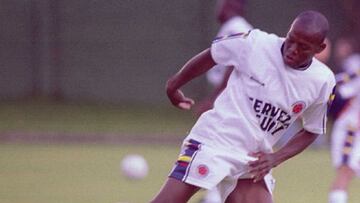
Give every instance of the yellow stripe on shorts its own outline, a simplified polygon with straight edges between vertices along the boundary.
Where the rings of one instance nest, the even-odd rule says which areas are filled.
[[[179,156],[178,161],[189,162],[191,161],[191,157],[183,155],[181,156]]]

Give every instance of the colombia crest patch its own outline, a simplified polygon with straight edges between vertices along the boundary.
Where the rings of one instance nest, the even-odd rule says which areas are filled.
[[[299,102],[295,102],[292,106],[292,112],[296,114],[300,113],[301,112],[305,109],[305,102],[301,101],[297,101]]]
[[[205,177],[207,176],[209,172],[209,168],[205,165],[203,164],[201,164],[197,166],[197,174],[201,177]]]

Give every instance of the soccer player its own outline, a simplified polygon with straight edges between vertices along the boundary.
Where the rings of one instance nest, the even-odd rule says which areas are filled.
[[[270,173],[271,169],[301,152],[315,140],[319,134],[325,134],[326,115],[329,99],[335,85],[334,75],[328,67],[313,57],[327,46],[323,43],[329,28],[327,19],[321,13],[314,11],[306,11],[299,14],[294,20],[285,39],[256,29],[244,34],[239,34],[216,39],[209,48],[190,59],[176,74],[169,79],[166,85],[166,92],[172,104],[181,109],[189,110],[194,103],[191,98],[185,97],[180,88],[188,82],[207,71],[216,64],[234,67],[227,86],[215,101],[214,108],[202,114],[184,141],[179,157],[165,184],[151,202],[156,203],[185,203],[201,188],[210,189],[216,186],[221,192],[222,202],[232,203],[236,202],[249,203],[272,203],[272,189],[274,182]],[[272,146],[293,121],[301,115],[304,129],[295,135],[285,146],[273,153]]]
[[[343,62],[345,72],[337,74],[336,78],[338,82],[338,92],[340,97],[346,100],[346,102],[339,112],[333,126],[332,135],[332,143],[331,148],[333,165],[336,169],[336,175],[331,186],[329,196],[329,203],[346,203],[348,198],[348,188],[351,181],[356,175],[360,177],[360,99],[360,56],[358,53],[354,53],[351,47],[351,51]],[[354,45],[348,44],[349,48]]]

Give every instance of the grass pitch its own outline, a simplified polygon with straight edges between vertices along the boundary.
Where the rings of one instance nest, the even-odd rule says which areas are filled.
[[[84,203],[97,203],[101,202],[118,203],[147,203],[153,195],[157,193],[178,155],[178,146],[146,145],[129,146],[120,145],[25,145],[1,144],[0,149],[0,203],[61,203],[65,202]],[[324,150],[319,151],[307,150],[305,153],[287,162],[275,169],[274,173],[276,180],[275,199],[277,203],[283,203],[326,202],[328,188],[334,174],[330,165],[330,159],[328,151]],[[120,173],[119,166],[122,157],[130,153],[142,154],[147,159],[150,169],[149,175],[145,179],[138,181],[128,180]],[[357,191],[360,186],[360,181],[356,179],[351,186],[349,203],[356,203],[360,201],[360,195]],[[203,191],[192,199],[190,203],[197,203],[203,194]]]
[[[9,102],[0,104],[0,137],[9,132],[21,132],[33,134],[50,132],[49,136],[53,133],[59,133],[78,134],[86,136],[114,133],[119,136],[128,135],[127,139],[151,134],[159,145],[141,144],[133,145],[127,144],[113,145],[91,144],[58,144],[54,143],[30,144],[10,144],[0,143],[0,203],[146,203],[158,192],[178,155],[180,143],[172,145],[161,144],[162,140],[169,136],[180,139],[190,128],[195,120],[191,113],[168,108],[127,105],[102,106],[86,104],[71,104],[51,103],[41,102]],[[277,181],[275,191],[275,202],[280,203],[301,203],[310,202],[314,203],[327,202],[327,192],[334,173],[330,163],[330,153],[326,150],[317,151],[308,149],[306,152],[288,161],[274,170],[274,174]],[[143,155],[149,163],[150,173],[143,181],[130,181],[120,174],[119,164],[122,158],[129,153],[135,153]],[[350,189],[349,203],[360,203],[360,181],[356,178]],[[203,191],[192,199],[190,203],[197,203],[203,194]]]

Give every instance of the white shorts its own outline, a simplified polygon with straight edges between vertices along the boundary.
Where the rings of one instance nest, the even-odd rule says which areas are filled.
[[[248,165],[247,165],[249,161],[255,160],[255,158],[249,156],[245,153],[237,153],[224,149],[214,148],[210,146],[202,144],[195,140],[191,139],[189,140],[185,140],[182,147],[180,155],[172,171],[169,176],[170,177],[177,179],[186,183],[207,189],[211,189],[215,187],[220,191],[223,202],[229,194],[235,189],[238,179],[249,179],[250,177]],[[265,182],[271,195],[275,184],[275,181],[270,173],[265,178]]]
[[[338,167],[341,165],[346,165],[353,169],[360,178],[360,144],[359,115],[358,111],[349,110],[345,112],[335,121],[333,128],[331,137],[332,139],[331,151],[332,155],[332,160],[334,167]]]

